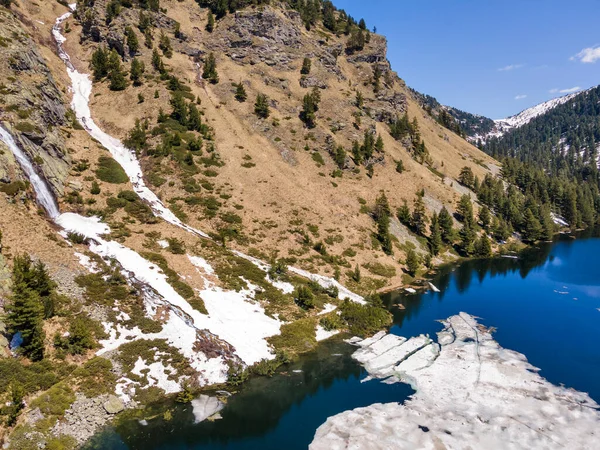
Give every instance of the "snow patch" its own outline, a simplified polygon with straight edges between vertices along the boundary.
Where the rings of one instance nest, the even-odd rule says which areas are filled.
[[[317,325],[316,328],[316,340],[318,341],[322,341],[328,339],[333,336],[339,333],[339,330],[331,330],[329,331],[324,329],[321,325]]]
[[[87,255],[77,252],[73,254],[78,258],[81,265],[86,268],[89,272],[94,273],[98,273],[99,271],[96,265]]]

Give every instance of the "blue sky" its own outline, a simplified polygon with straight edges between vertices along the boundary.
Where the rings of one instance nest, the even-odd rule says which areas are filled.
[[[584,89],[600,84],[600,0],[388,0],[334,0],[334,4],[357,19],[364,17],[369,28],[376,26],[377,31],[388,38],[388,56],[393,68],[411,87],[435,97],[442,103],[493,118],[503,118],[577,88]]]

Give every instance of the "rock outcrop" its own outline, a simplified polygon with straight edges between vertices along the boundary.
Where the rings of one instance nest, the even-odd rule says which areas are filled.
[[[597,404],[586,394],[549,383],[537,373],[538,369],[530,365],[524,355],[501,347],[492,337],[491,332],[479,325],[473,317],[463,313],[444,320],[445,329],[438,333],[438,343],[432,342],[426,335],[408,339],[383,333],[366,340],[354,340],[362,348],[353,355],[365,365],[371,376],[390,382],[405,381],[417,391],[405,404],[377,404],[342,413],[330,418],[317,431],[310,450],[355,448],[368,449],[508,448],[519,449],[543,448],[548,449],[568,448],[591,449],[600,447],[600,415]]]
[[[0,11],[0,15],[3,22],[0,28],[0,90],[0,122],[4,123],[21,147],[35,164],[37,172],[49,182],[55,194],[59,195],[63,194],[63,185],[70,169],[70,158],[66,150],[60,127],[66,124],[66,116],[65,100],[35,42],[23,30],[18,20],[8,10]],[[17,170],[8,170],[7,166],[15,164],[13,159],[0,154],[0,174],[5,182],[15,181]]]

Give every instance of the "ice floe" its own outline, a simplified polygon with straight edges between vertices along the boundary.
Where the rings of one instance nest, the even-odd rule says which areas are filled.
[[[218,413],[223,409],[225,405],[219,400],[215,397],[211,397],[207,395],[201,395],[199,398],[192,400],[191,404],[193,409],[192,411],[194,416],[195,423],[199,423],[213,416]]]
[[[444,321],[445,328],[438,335],[438,343],[432,342],[425,336],[408,339],[382,334],[366,340],[352,339],[353,344],[362,347],[353,354],[367,369],[373,378],[384,378],[387,382],[400,381],[409,382],[417,392],[403,404],[393,403],[379,404],[344,412],[329,418],[317,431],[309,449],[438,449],[445,448],[504,449],[561,448],[600,449],[600,415],[597,405],[587,394],[552,384],[540,376],[524,355],[501,347],[493,338],[490,331],[480,326],[472,316],[462,313]]]

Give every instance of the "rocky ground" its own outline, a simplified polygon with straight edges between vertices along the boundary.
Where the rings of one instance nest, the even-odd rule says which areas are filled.
[[[61,435],[65,434],[74,437],[79,444],[82,444],[90,438],[117,413],[123,411],[124,407],[123,402],[117,397],[113,395],[104,395],[90,399],[78,394],[77,399],[65,413],[64,419],[55,425],[52,432],[57,435]]]

